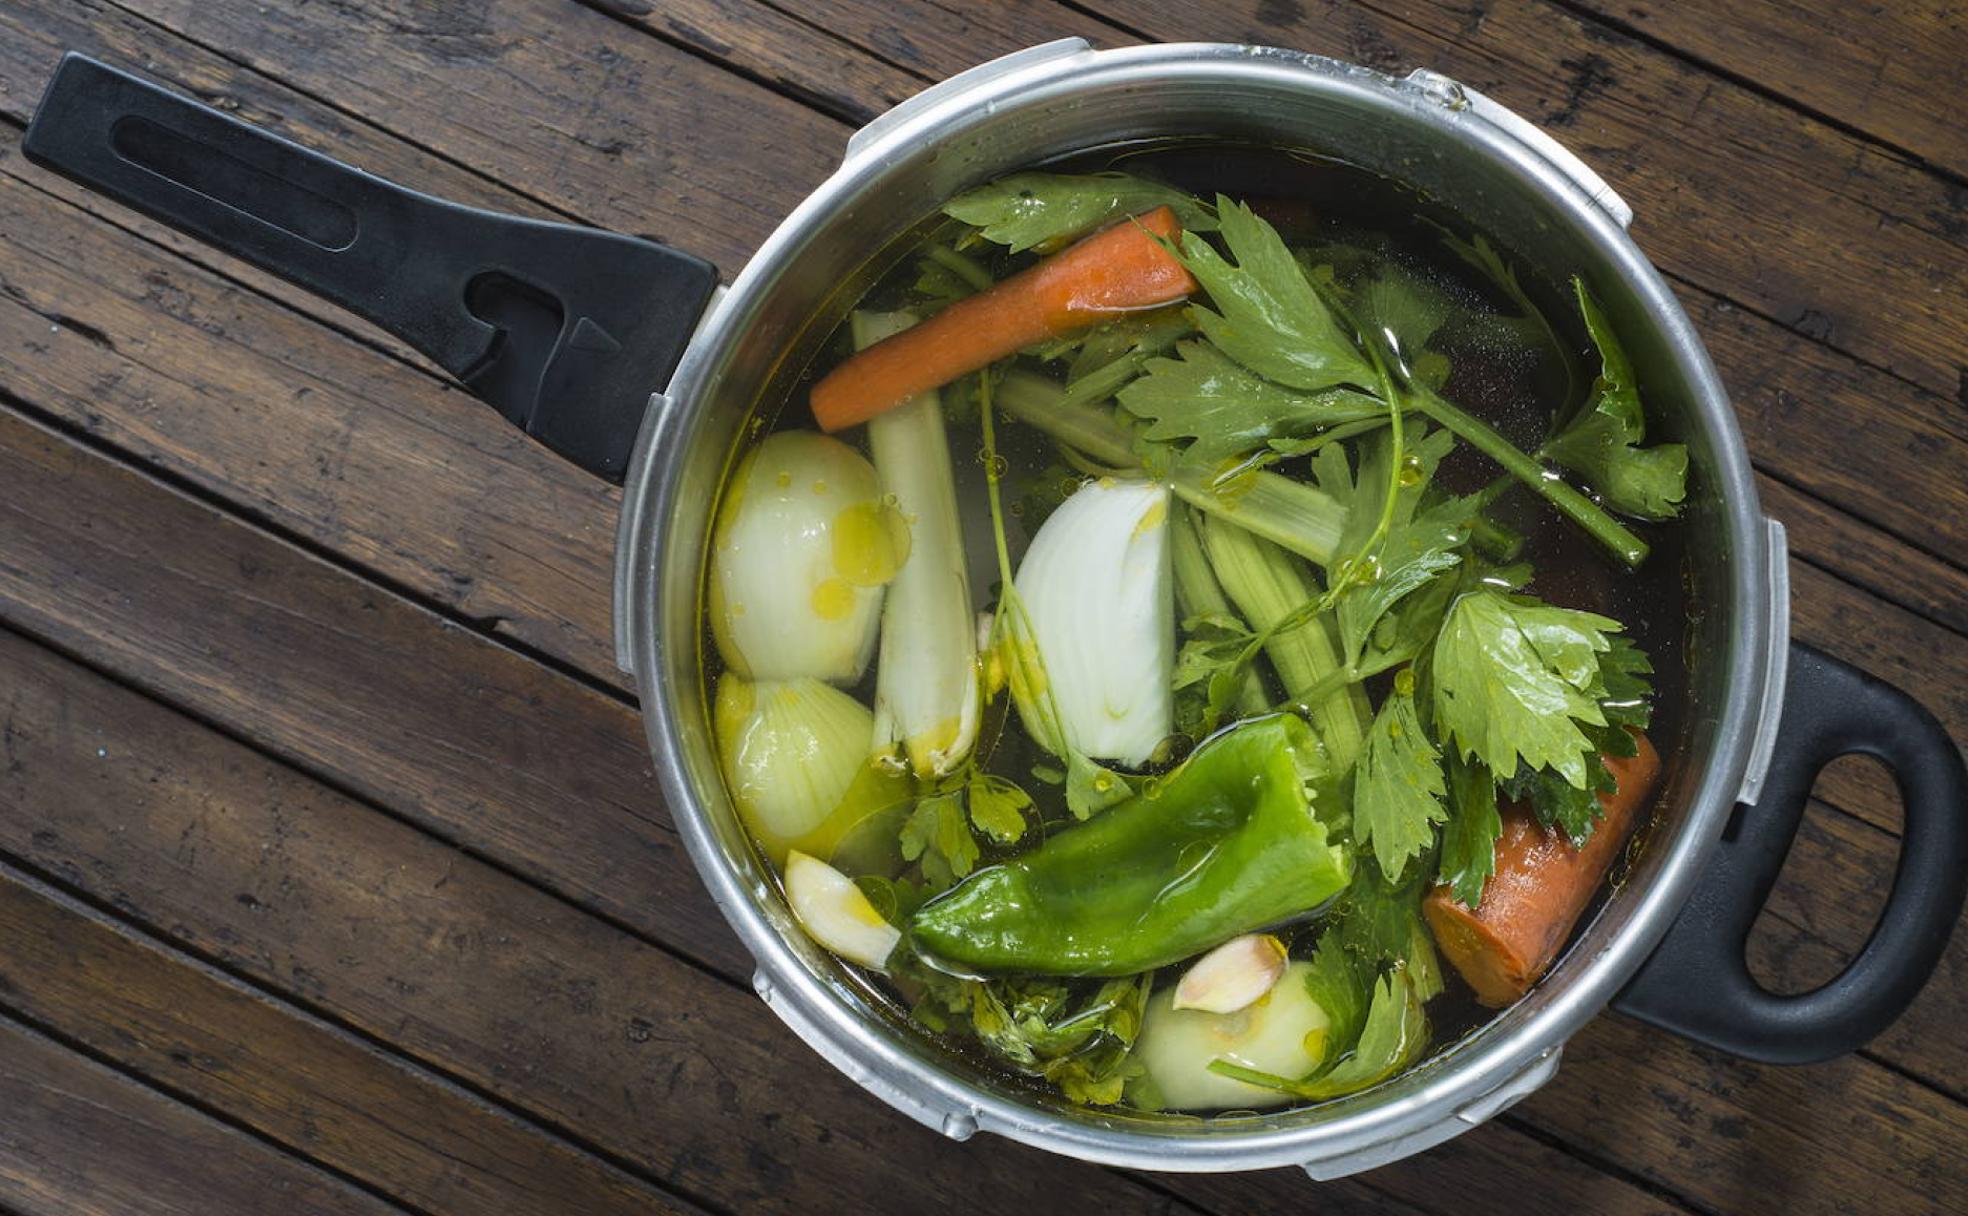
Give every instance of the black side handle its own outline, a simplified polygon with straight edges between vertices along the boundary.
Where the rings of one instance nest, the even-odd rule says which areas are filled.
[[[716,269],[701,259],[633,237],[465,207],[397,186],[73,52],[54,73],[22,142],[27,158],[341,305],[397,335],[433,360],[522,429],[582,466],[619,482],[652,393],[666,384],[716,283]]]
[[[1771,1063],[1807,1063],[1833,1058],[1862,1046],[1888,1027],[1916,996],[1940,960],[1968,889],[1968,780],[1960,750],[1936,718],[1904,692],[1813,648],[1792,644],[1781,726],[1768,777],[1756,806],[1738,806],[1732,829],[1657,951],[1613,1002],[1615,1008],[1672,1032],[1744,1057]],[[1788,853],[1816,776],[1830,760],[1852,753],[1876,756],[1893,769],[1903,802],[1905,829],[1894,880],[1883,914],[1864,947],[1843,972],[1813,992],[1793,995],[1770,994],[1750,976],[1744,953],[1747,937]]]

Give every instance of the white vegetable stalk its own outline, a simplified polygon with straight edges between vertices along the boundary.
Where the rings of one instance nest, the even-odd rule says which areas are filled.
[[[846,833],[866,815],[908,796],[907,779],[880,771],[868,758],[874,723],[869,710],[851,696],[810,677],[752,683],[729,671],[719,678],[714,712],[716,741],[727,788],[747,829],[775,864],[783,862],[792,847],[828,856]]]
[[[819,944],[841,958],[871,968],[882,969],[900,938],[899,930],[884,920],[858,886],[840,871],[805,853],[793,850],[788,857],[784,879],[788,901],[801,925]]]
[[[873,465],[841,441],[809,431],[782,431],[768,436],[744,461],[727,487],[716,523],[709,608],[719,652],[730,669],[751,680],[790,680],[804,676],[849,685],[861,677],[875,647],[883,589],[907,559],[910,537],[900,514],[884,501]]]
[[[1169,531],[1170,492],[1164,486],[1144,481],[1101,479],[1076,490],[1046,521],[1032,541],[1014,581],[1044,676],[1044,688],[1013,688],[1026,729],[1045,746],[1138,767],[1173,729],[1174,614]],[[1054,738],[1047,724],[1055,713],[1062,739]],[[1020,630],[1006,631],[1009,644],[1018,644]]]
[[[1308,1074],[1324,1060],[1330,1019],[1306,986],[1309,963],[1292,962],[1264,998],[1227,1014],[1173,1008],[1174,988],[1163,988],[1150,997],[1134,1051],[1164,1104],[1172,1109],[1257,1109],[1292,1101],[1290,1095],[1212,1072],[1208,1066],[1217,1059],[1290,1079]]]
[[[875,753],[892,763],[902,758],[919,777],[940,777],[961,768],[976,742],[981,716],[976,640],[951,458],[938,394],[930,391],[869,420],[868,440],[880,481],[910,528],[910,554],[888,589],[882,620],[875,706]],[[916,323],[912,314],[855,312],[850,320],[856,348],[864,348]]]

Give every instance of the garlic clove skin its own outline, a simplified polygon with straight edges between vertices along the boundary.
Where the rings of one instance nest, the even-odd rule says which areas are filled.
[[[881,917],[858,885],[841,872],[810,855],[794,850],[787,855],[784,882],[789,904],[803,928],[820,945],[844,960],[881,971],[900,939],[900,931]]]
[[[1284,973],[1287,963],[1286,949],[1276,937],[1266,934],[1245,934],[1209,951],[1187,969],[1176,985],[1170,1005],[1174,1010],[1195,1010],[1216,1014],[1230,1014],[1249,1006],[1270,991]]]

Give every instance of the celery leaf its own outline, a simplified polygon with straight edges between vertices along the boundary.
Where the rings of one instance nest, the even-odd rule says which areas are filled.
[[[1587,760],[1597,753],[1583,727],[1605,727],[1607,720],[1595,696],[1599,683],[1599,655],[1612,647],[1608,635],[1622,627],[1610,618],[1485,589],[1463,593],[1450,608],[1432,652],[1435,723],[1444,738],[1452,738],[1464,758],[1478,757],[1494,772],[1516,774],[1520,764],[1532,769],[1549,768],[1577,789],[1587,787]]]
[[[1496,783],[1488,767],[1452,754],[1447,765],[1450,815],[1442,831],[1437,881],[1449,886],[1453,898],[1472,910],[1480,903],[1484,889],[1494,869],[1495,846],[1502,829]]]
[[[1060,174],[1041,172],[1022,172],[1003,177],[952,198],[943,208],[945,214],[978,227],[985,239],[1007,246],[1011,252],[1055,248],[1114,219],[1135,215],[1166,205],[1172,208],[1186,231],[1209,231],[1216,227],[1215,218],[1204,204],[1186,192],[1126,173]]]
[[[1277,439],[1297,439],[1336,425],[1384,416],[1388,408],[1374,397],[1340,386],[1307,393],[1263,378],[1236,362],[1210,343],[1186,340],[1175,347],[1180,358],[1156,358],[1146,361],[1143,374],[1120,390],[1119,401],[1130,413],[1150,424],[1143,435],[1153,441],[1191,441],[1187,455],[1208,464],[1247,454]]]
[[[1576,416],[1544,445],[1541,455],[1584,478],[1611,509],[1646,519],[1666,519],[1678,515],[1685,495],[1688,460],[1685,445],[1674,443],[1643,447],[1645,420],[1633,369],[1608,320],[1579,278],[1573,280],[1583,318],[1603,364],[1586,403]]]
[[[1397,691],[1386,697],[1366,737],[1355,781],[1353,799],[1353,831],[1357,841],[1371,847],[1384,875],[1398,884],[1409,860],[1433,844],[1436,826],[1447,817],[1442,801],[1446,791],[1439,752],[1424,733],[1413,694]]]
[[[1221,351],[1260,376],[1297,390],[1316,391],[1346,384],[1360,386],[1378,384],[1378,379],[1273,227],[1244,206],[1220,194],[1217,205],[1221,234],[1234,264],[1195,232],[1183,232],[1177,255],[1202,286],[1214,308],[1198,304],[1190,309],[1197,326]]]

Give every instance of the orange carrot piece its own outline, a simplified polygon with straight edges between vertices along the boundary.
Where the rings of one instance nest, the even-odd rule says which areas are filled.
[[[1502,807],[1503,831],[1496,847],[1494,872],[1474,910],[1455,900],[1446,886],[1436,887],[1424,900],[1424,914],[1440,949],[1486,1006],[1501,1007],[1522,996],[1553,962],[1646,807],[1661,766],[1660,757],[1646,735],[1634,731],[1639,753],[1632,757],[1604,756],[1604,761],[1616,784],[1614,791],[1598,795],[1604,814],[1583,848],[1576,848],[1560,833],[1541,825],[1528,806],[1513,804]]]
[[[1166,305],[1197,290],[1196,281],[1155,237],[1176,240],[1181,228],[1173,210],[1164,206],[1098,232],[982,292],[956,302],[921,323],[856,353],[815,384],[810,393],[811,411],[822,430],[832,432],[866,421],[919,393],[934,389],[1042,340],[1088,326],[1120,314]]]

